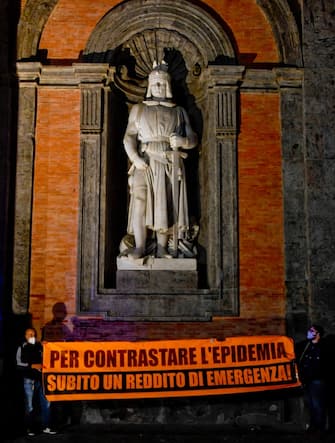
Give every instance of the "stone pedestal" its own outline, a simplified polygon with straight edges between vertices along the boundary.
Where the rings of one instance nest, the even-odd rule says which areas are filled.
[[[187,259],[181,258],[174,259],[147,257],[143,259],[132,260],[126,257],[117,257],[117,289],[129,291],[143,290],[165,292],[171,292],[183,290],[192,290],[197,289],[198,280],[197,273],[197,266],[196,259]]]

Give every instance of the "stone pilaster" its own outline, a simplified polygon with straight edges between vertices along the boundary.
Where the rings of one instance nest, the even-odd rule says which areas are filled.
[[[209,144],[210,148],[208,166],[212,173],[212,200],[211,205],[214,212],[211,222],[208,226],[208,236],[213,240],[209,243],[208,272],[208,281],[211,288],[220,288],[223,304],[227,303],[236,314],[237,306],[238,276],[237,186],[237,145],[238,123],[237,117],[238,89],[238,83],[241,79],[244,68],[235,66],[208,67],[209,97],[209,113],[214,116],[209,134]]]
[[[297,330],[305,328],[308,306],[307,256],[308,252],[307,229],[308,220],[306,214],[305,199],[306,177],[303,132],[303,93],[302,89],[303,73],[301,68],[278,68],[274,69],[278,86],[280,90],[281,108],[282,140],[283,192],[284,206],[285,263],[286,273],[285,277],[287,301],[287,314],[290,335],[294,335]]]
[[[41,67],[40,63],[17,63],[17,71],[19,86],[18,132],[17,151],[16,184],[15,207],[14,243],[13,260],[12,306],[14,314],[24,314],[28,312],[29,298],[30,266],[31,230],[33,187],[34,153],[35,149],[35,126],[37,99],[37,86],[40,75]]]
[[[103,179],[101,175],[102,149],[102,136],[104,117],[104,85],[108,75],[107,65],[93,64],[74,65],[78,76],[80,78],[81,100],[80,128],[81,134],[81,191],[80,198],[81,204],[80,237],[79,253],[78,282],[80,298],[80,311],[90,311],[90,301],[95,298],[98,286],[99,248],[100,235],[101,229],[100,210],[101,192]]]

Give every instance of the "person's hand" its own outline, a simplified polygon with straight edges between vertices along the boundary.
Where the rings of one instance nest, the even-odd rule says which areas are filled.
[[[186,145],[186,138],[179,135],[175,133],[172,133],[169,138],[170,145],[172,150],[177,150],[177,149]]]
[[[133,163],[137,169],[141,170],[145,170],[148,166],[148,165],[144,160],[144,159],[138,156],[137,156],[133,159]]]
[[[31,367],[32,368],[37,370],[40,371],[42,370],[42,364],[32,364]]]

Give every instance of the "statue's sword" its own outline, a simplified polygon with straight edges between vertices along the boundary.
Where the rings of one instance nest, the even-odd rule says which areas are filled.
[[[178,224],[179,216],[179,201],[180,189],[181,171],[180,158],[187,159],[187,154],[183,152],[177,150],[169,151],[169,153],[171,159],[172,165],[172,192],[173,214],[173,222],[172,241],[173,239],[172,248],[172,256],[177,258],[178,254],[178,234],[179,228]]]

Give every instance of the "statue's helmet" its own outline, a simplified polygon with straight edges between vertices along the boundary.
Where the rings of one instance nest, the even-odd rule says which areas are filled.
[[[165,82],[166,86],[166,91],[165,98],[172,98],[171,80],[171,76],[168,72],[168,64],[163,61],[159,64],[157,64],[154,60],[153,67],[153,68],[149,75],[148,80],[148,86],[146,95],[147,99],[152,97],[152,93],[151,88],[152,84],[158,80]]]

